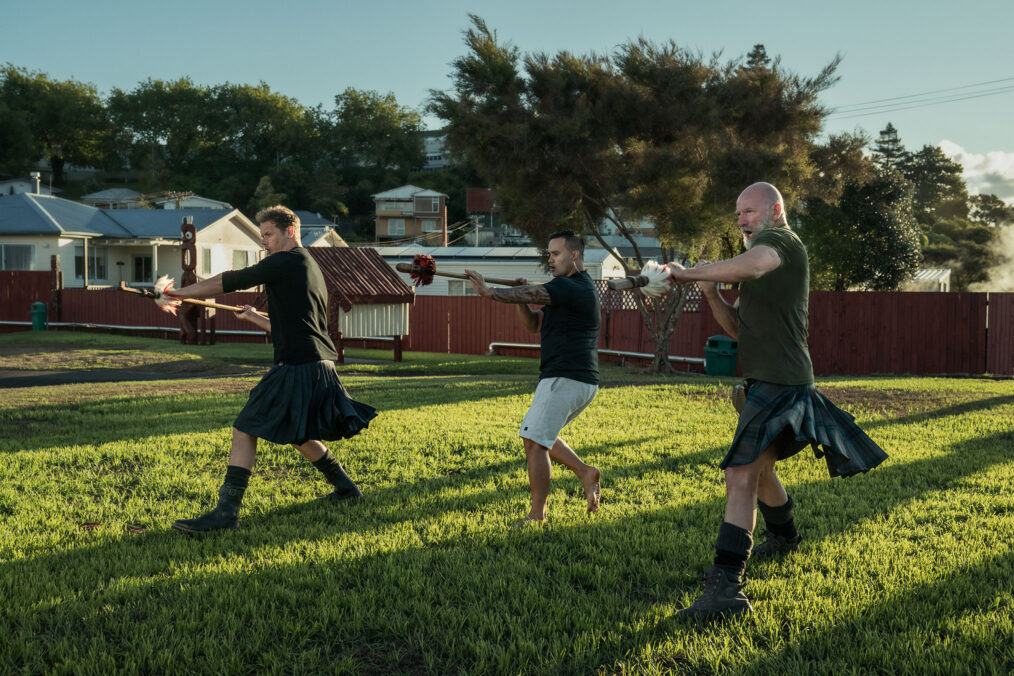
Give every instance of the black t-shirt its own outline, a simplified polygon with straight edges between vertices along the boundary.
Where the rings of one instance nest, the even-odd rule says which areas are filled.
[[[550,296],[552,304],[542,307],[540,378],[563,377],[597,386],[599,378],[597,350],[601,320],[601,312],[598,294],[587,272],[582,271],[567,277],[556,277],[544,285]]]
[[[267,296],[275,363],[300,364],[326,360],[336,360],[338,355],[328,333],[328,296],[324,279],[318,266],[305,248],[298,247],[291,250],[276,252],[258,263],[245,269],[222,273],[223,290],[227,293],[264,284]]]

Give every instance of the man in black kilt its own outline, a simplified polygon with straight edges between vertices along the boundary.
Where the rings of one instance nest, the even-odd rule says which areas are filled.
[[[256,386],[234,424],[229,464],[216,508],[197,518],[176,520],[172,528],[189,533],[237,528],[240,505],[254,465],[258,438],[281,444],[291,444],[325,476],[334,489],[326,498],[333,500],[361,499],[362,493],[321,441],[348,438],[363,430],[376,415],[374,408],[352,400],[339,379],[333,362],[338,356],[327,330],[328,295],[321,271],[301,242],[299,217],[286,207],[274,206],[257,213],[263,245],[268,255],[262,261],[245,269],[223,273],[173,292],[179,298],[205,298],[264,284],[268,301],[268,318],[249,308],[237,315],[271,332],[274,348],[274,365]]]
[[[753,611],[742,587],[748,557],[769,557],[798,549],[802,537],[794,525],[793,502],[776,475],[775,464],[810,445],[818,457],[824,457],[831,476],[850,476],[877,467],[888,455],[854,423],[852,416],[836,407],[813,387],[813,372],[807,345],[809,272],[806,249],[787,223],[782,196],[772,184],[758,182],[744,190],[737,201],[738,223],[747,252],[730,259],[688,269],[677,263],[668,264],[674,281],[698,283],[722,329],[738,340],[740,362],[748,390],[731,447],[720,466],[725,472],[727,501],[724,521],[719,528],[714,565],[706,568],[704,593],[694,604],[677,614],[681,618],[715,619]],[[719,293],[716,282],[740,283],[740,297],[730,306]],[[752,541],[758,507],[765,519],[765,541],[755,547]]]

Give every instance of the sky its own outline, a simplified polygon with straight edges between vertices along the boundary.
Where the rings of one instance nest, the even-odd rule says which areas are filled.
[[[610,54],[624,42],[641,37],[731,59],[742,57],[759,42],[789,70],[803,76],[813,75],[840,53],[839,82],[823,94],[823,103],[834,110],[824,126],[827,133],[863,130],[872,138],[891,121],[908,150],[935,144],[963,164],[970,192],[992,192],[1014,203],[1014,17],[1013,0],[855,0],[851,2],[714,0],[694,3],[677,0],[521,0],[501,1],[419,0],[286,0],[177,0],[170,2],[112,0],[29,2],[12,0],[0,8],[0,60],[61,80],[72,79],[93,84],[104,95],[116,88],[128,91],[146,79],[171,80],[188,76],[197,84],[263,83],[307,106],[332,106],[334,96],[348,87],[394,93],[401,105],[422,108],[432,90],[449,90],[452,60],[466,53],[463,37],[471,13],[482,17],[502,41],[508,41],[525,53]],[[437,129],[440,120],[427,116],[427,125]]]

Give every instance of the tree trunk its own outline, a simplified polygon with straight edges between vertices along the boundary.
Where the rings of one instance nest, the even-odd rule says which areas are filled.
[[[65,163],[65,159],[61,156],[53,154],[50,158],[50,163],[52,174],[53,184],[57,186],[63,186],[63,171]]]
[[[676,372],[668,358],[668,344],[683,313],[691,284],[681,284],[674,287],[672,291],[661,300],[653,300],[647,299],[641,294],[636,295],[639,311],[655,345],[655,353],[652,363],[652,373],[661,374],[670,374]]]

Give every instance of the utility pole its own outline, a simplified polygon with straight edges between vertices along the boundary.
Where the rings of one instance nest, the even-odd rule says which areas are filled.
[[[476,213],[471,216],[474,224],[474,246],[477,247],[479,246],[479,217]]]

